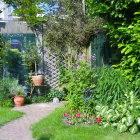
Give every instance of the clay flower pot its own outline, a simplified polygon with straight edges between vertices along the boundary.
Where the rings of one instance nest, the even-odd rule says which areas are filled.
[[[38,75],[36,76],[32,76],[32,79],[33,85],[37,86],[41,86],[43,84],[44,80],[44,76],[42,75]]]
[[[19,107],[24,105],[25,100],[24,96],[19,96],[21,95],[17,96],[19,95],[15,96],[14,95],[14,100],[15,106]]]

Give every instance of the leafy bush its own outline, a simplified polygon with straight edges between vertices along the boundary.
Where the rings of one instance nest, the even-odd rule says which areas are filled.
[[[140,96],[140,78],[136,78],[132,85],[132,88],[135,93],[135,96],[136,94],[139,98]]]
[[[32,97],[31,100],[32,103],[44,103],[49,101],[48,97],[46,96],[35,96],[37,97]]]
[[[95,80],[97,75],[96,74],[93,68],[89,67],[86,62],[80,61],[79,62],[76,66],[73,66],[68,69],[62,69],[61,72],[60,79],[60,83],[61,83],[63,88],[67,88],[66,89],[68,92],[68,94],[77,94],[83,92],[84,89],[89,90],[95,88]]]
[[[119,65],[117,65],[118,69],[125,75],[125,77],[131,81],[135,80],[135,76],[140,76],[139,65],[140,67],[140,41],[139,43],[140,38],[139,34],[140,22],[140,11],[139,13],[140,1],[138,0],[122,0],[124,1],[112,0],[88,0],[86,1],[87,5],[87,8],[89,17],[92,19],[96,16],[99,16],[105,18],[106,22],[105,28],[107,29],[108,33],[107,33],[110,44],[113,47],[117,47],[120,49],[123,56],[121,61]]]
[[[68,100],[67,107],[69,111],[76,110],[82,113],[83,115],[84,113],[86,117],[88,117],[92,115],[94,110],[95,102],[93,96],[93,90],[89,90],[89,91],[85,89],[84,90],[84,91],[80,93],[82,94],[76,94],[68,95],[66,99]]]
[[[3,107],[13,107],[13,103],[12,99],[0,99],[0,106]]]
[[[0,79],[0,99],[9,99],[9,97],[11,96],[10,92],[11,94],[11,89],[15,88],[18,83],[18,80],[14,78],[10,78],[9,77],[5,78],[4,77],[1,81]]]
[[[32,102],[32,98],[27,96],[25,98],[25,104],[31,104]]]
[[[67,91],[67,95],[66,100],[67,98],[68,102],[67,106],[69,110],[76,110],[85,113],[86,110],[88,114],[92,113],[93,107],[93,100],[89,98],[90,97],[86,95],[90,90],[95,88],[96,74],[94,70],[85,63],[87,62],[80,61],[77,66],[69,67],[71,68],[62,70],[62,72],[60,76],[60,81],[62,85]],[[85,99],[88,100],[90,101],[88,102],[86,102]]]
[[[113,104],[118,100],[123,98],[125,93],[127,93],[130,89],[130,87],[128,85],[128,81],[122,76],[120,72],[115,70],[112,68],[104,68],[99,70],[98,75],[99,76],[97,82],[96,90],[97,94],[96,92],[97,96],[96,94],[97,101],[103,104]]]
[[[13,90],[14,91],[16,91],[16,90],[18,86],[22,87],[18,84],[18,80],[14,78],[6,77],[7,78],[2,78],[4,79],[0,80],[0,105],[2,106],[9,107],[13,106],[13,101],[12,101],[14,94]]]
[[[65,93],[56,89],[51,89],[47,94],[48,100],[50,101],[54,100],[52,99],[55,98],[55,97],[59,99],[60,101],[65,100],[65,95],[66,97]]]
[[[123,101],[117,102],[114,106],[108,107],[110,106],[103,106],[97,105],[95,108],[96,112],[96,116],[98,117],[102,117],[102,124],[104,127],[111,126],[118,129],[119,132],[124,132],[129,131],[133,134],[138,132],[140,128],[140,100],[134,96],[133,92],[128,93],[130,94],[125,94],[125,100]]]

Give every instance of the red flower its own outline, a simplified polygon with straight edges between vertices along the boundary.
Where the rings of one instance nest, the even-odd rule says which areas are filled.
[[[68,111],[67,109],[66,113],[70,112]]]
[[[96,123],[99,123],[102,119],[100,116],[96,121]]]
[[[73,110],[73,112],[76,112],[76,110]]]
[[[76,118],[79,118],[80,117],[80,113],[78,113],[77,115],[76,113]]]
[[[67,117],[67,114],[65,113],[62,115],[65,117]]]
[[[100,117],[97,119],[101,121],[103,119]]]

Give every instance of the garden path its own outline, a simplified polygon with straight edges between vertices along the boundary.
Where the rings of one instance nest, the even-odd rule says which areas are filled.
[[[37,103],[39,104],[34,104],[28,105],[21,107],[14,107],[13,110],[16,110],[21,111],[26,113],[20,118],[9,123],[4,126],[0,127],[0,140],[36,140],[32,138],[32,133],[30,129],[30,128],[32,124],[37,122],[41,119],[45,117],[55,110],[55,108],[59,107],[63,105],[63,103]]]

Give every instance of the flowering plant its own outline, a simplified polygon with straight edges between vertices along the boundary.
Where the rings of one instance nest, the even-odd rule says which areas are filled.
[[[99,117],[98,118],[96,121],[96,123],[100,123],[102,119],[103,118]]]
[[[88,118],[87,117],[85,114],[80,113],[75,110],[71,111],[71,112],[67,110],[63,115],[67,120],[67,123],[71,125],[84,124],[91,124],[93,120],[92,120]]]
[[[87,116],[88,117],[89,117],[93,114],[94,110],[95,102],[93,96],[93,90],[88,90],[84,89],[83,91],[84,91],[81,96],[82,101],[83,99],[83,104],[80,109],[81,111],[82,112],[86,114]]]

